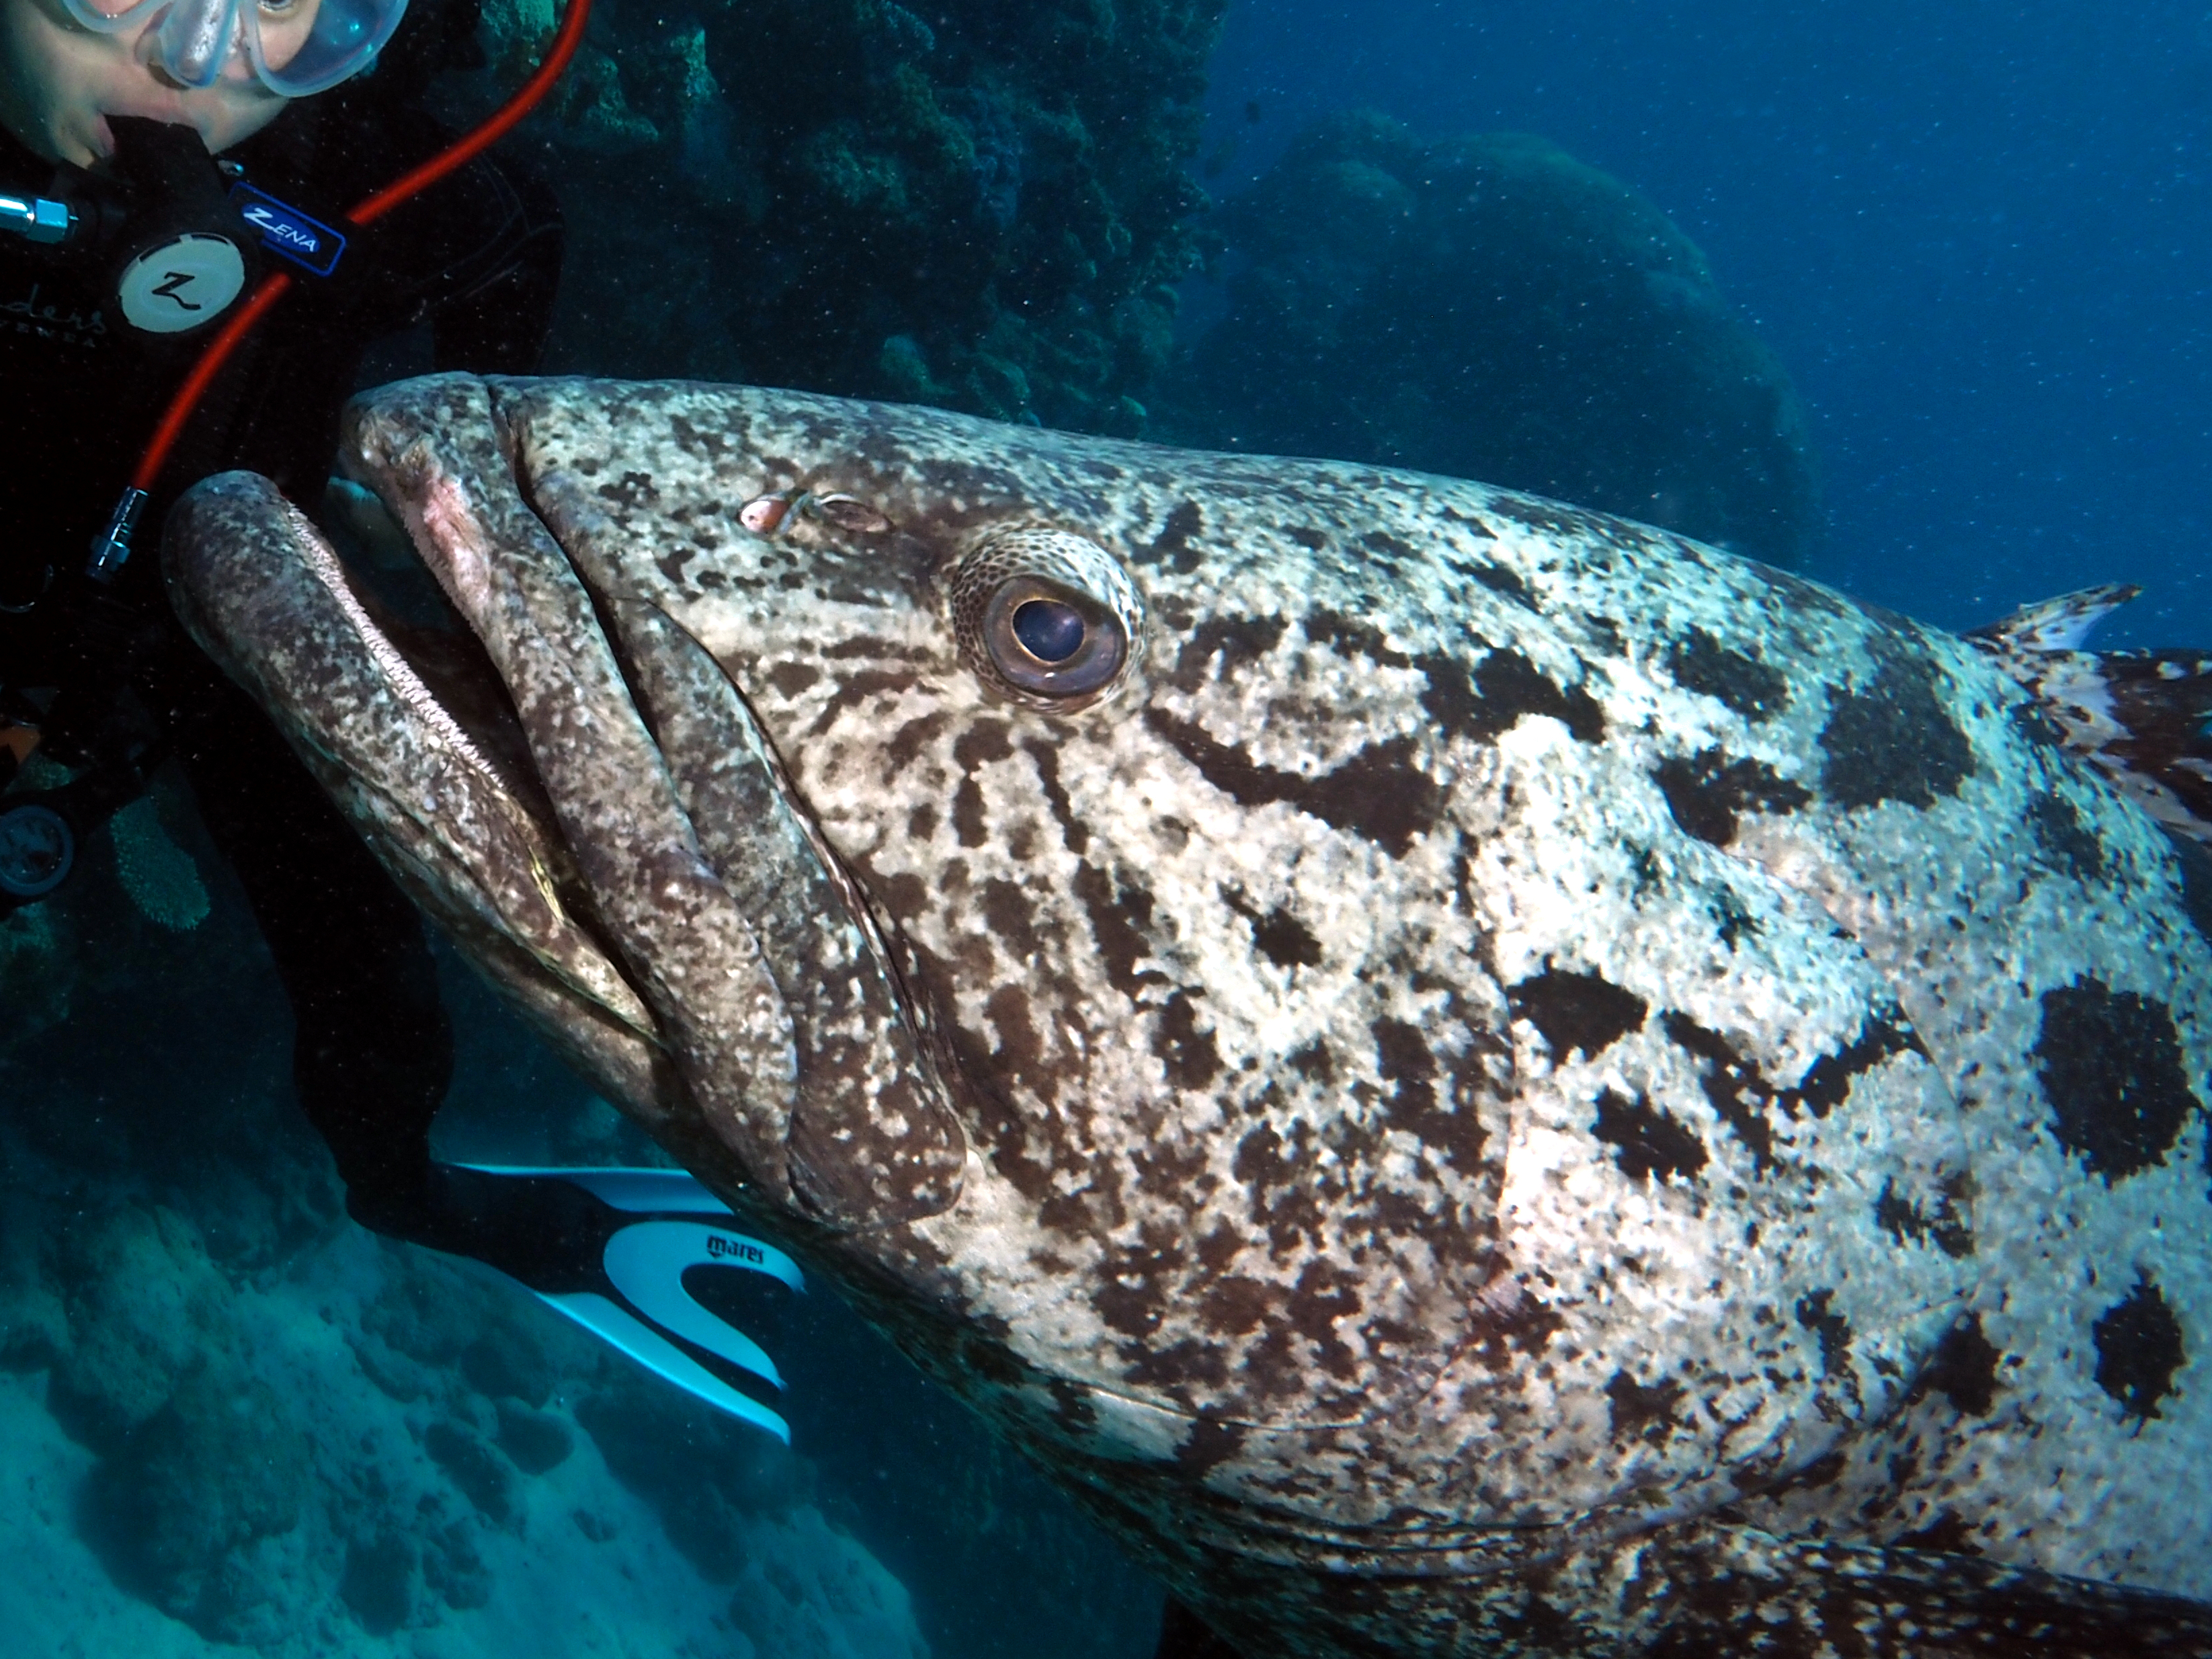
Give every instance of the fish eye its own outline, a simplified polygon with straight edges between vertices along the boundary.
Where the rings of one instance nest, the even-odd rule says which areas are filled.
[[[1044,577],[1024,574],[1002,582],[987,603],[981,628],[984,646],[999,673],[1021,690],[1054,699],[1090,696],[1112,681],[1127,657],[1126,638],[1119,621],[1103,606],[1086,595]]]
[[[1012,628],[1018,642],[1042,663],[1059,665],[1073,656],[1083,642],[1086,626],[1080,613],[1072,606],[1054,599],[1033,599],[1022,602],[1012,611]]]
[[[961,650],[974,672],[1004,697],[1041,708],[1066,714],[1110,694],[1121,684],[1142,647],[1142,602],[1127,571],[1103,545],[1068,531],[1036,525],[1003,525],[984,531],[939,578]]]

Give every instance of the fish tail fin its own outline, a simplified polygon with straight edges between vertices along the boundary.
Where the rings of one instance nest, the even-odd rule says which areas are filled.
[[[2212,843],[2212,652],[2188,649],[2091,652],[2080,648],[2095,623],[2142,591],[2132,585],[2114,584],[2086,589],[2026,608],[1966,635],[2032,693],[2041,711],[2056,723],[2063,745],[2094,763],[2151,815],[2172,831]]]

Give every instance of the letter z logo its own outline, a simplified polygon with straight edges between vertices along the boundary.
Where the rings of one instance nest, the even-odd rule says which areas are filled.
[[[195,280],[195,273],[173,271],[164,272],[164,280],[150,291],[150,297],[169,299],[184,310],[196,312],[205,309],[201,304],[185,299],[179,291]]]
[[[295,224],[279,217],[269,209],[257,204],[247,207],[243,216],[247,222],[261,231],[264,236],[289,245],[304,253],[314,253],[320,246],[319,238]]]

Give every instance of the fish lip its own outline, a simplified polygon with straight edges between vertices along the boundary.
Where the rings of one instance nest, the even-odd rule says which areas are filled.
[[[441,833],[435,805],[356,770],[355,776],[391,818],[417,825],[424,842],[444,852],[477,890],[473,905],[465,895],[427,906],[452,925],[454,911],[488,920],[514,952],[514,964],[554,994],[574,994],[647,1043],[658,1047],[660,1036],[596,912],[535,769],[503,682],[479,639],[410,541],[407,572],[423,577],[409,593],[417,611],[427,602],[432,616],[405,619],[389,584],[379,582],[372,556],[325,514],[319,522],[256,478],[289,522],[291,533],[283,542],[301,582],[315,584],[337,605],[345,625],[374,665],[370,669],[410,711],[416,730],[431,745],[462,764],[510,819],[510,836],[526,854],[538,892],[556,927],[549,945],[534,936],[526,912],[500,902],[497,861],[483,847],[471,851]],[[623,985],[593,986],[590,971],[563,970],[557,933],[564,928]],[[219,621],[208,621],[229,649],[216,653],[234,678],[253,648]],[[330,724],[303,717],[300,721],[314,746],[338,759],[344,744]],[[185,577],[188,603],[205,618],[222,609],[197,591],[205,578]],[[373,480],[363,481],[389,512],[397,506]]]
[[[309,520],[322,532],[333,556],[327,569],[316,571],[329,586],[332,574],[342,580],[356,632],[373,652],[403,664],[422,694],[468,745],[479,771],[550,845],[565,847],[551,805],[533,769],[511,698],[482,641],[417,549],[407,572],[376,572],[350,535],[335,532],[326,516]],[[435,606],[432,620],[410,620],[402,615],[391,577],[416,573],[433,580],[410,586],[412,600]],[[362,482],[398,520],[397,506],[372,478]]]

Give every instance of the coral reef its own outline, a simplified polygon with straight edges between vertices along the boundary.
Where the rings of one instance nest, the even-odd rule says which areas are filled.
[[[1145,425],[1144,396],[1170,348],[1175,284],[1198,262],[1192,216],[1203,199],[1186,166],[1197,142],[1204,67],[1224,0],[948,0],[921,13],[890,0],[725,0],[667,10],[602,0],[588,46],[538,132],[551,148],[571,237],[555,366],[603,374],[689,374],[901,398],[1065,427],[1134,434]],[[526,70],[552,26],[550,0],[489,0],[483,23],[492,82],[508,85]]]
[[[0,915],[0,1064],[12,1046],[28,1041],[68,1016],[81,975],[79,932],[72,916],[59,905],[35,904]],[[45,756],[33,752],[0,793],[20,793],[55,787],[72,775]],[[0,1329],[0,1351],[4,1351],[5,1332]]]
[[[1157,1625],[1158,1595],[1026,1470],[1004,1470],[986,1508],[962,1474],[1005,1456],[827,1293],[799,1297],[799,1322],[760,1334],[790,1376],[793,1448],[717,1417],[629,1364],[490,1271],[379,1240],[347,1223],[328,1157],[289,1100],[283,1004],[234,883],[209,860],[210,915],[190,933],[152,926],[114,881],[85,878],[0,926],[0,939],[87,940],[70,1016],[0,1046],[0,1622],[9,1653],[129,1652],[172,1659],[253,1652],[270,1659],[485,1659],[514,1652],[732,1659],[923,1659],[931,1651],[972,1659],[1139,1659]],[[457,966],[447,983],[461,1037],[457,1104],[439,1126],[453,1156],[636,1160],[643,1146]],[[205,860],[204,833],[184,810],[167,832]]]
[[[0,1022],[0,1054],[16,1042],[27,1040],[67,1016],[77,976],[76,940],[65,916],[52,907],[33,905],[0,918],[0,1009],[5,1009],[5,1022]]]
[[[191,931],[207,919],[210,901],[192,856],[178,845],[164,826],[160,808],[171,793],[158,783],[154,791],[123,806],[107,825],[121,884],[140,913],[157,926],[176,932]]]
[[[1271,173],[1220,211],[1218,227],[1242,264],[1226,283],[1227,314],[1200,338],[1159,395],[1160,434],[1202,446],[1328,456],[1478,477],[1653,522],[1782,565],[1802,564],[1818,532],[1816,494],[1802,409],[1779,363],[1720,295],[1703,255],[1656,205],[1538,137],[1497,134],[1427,143],[1386,117],[1356,113],[1328,118],[1303,133]]]

